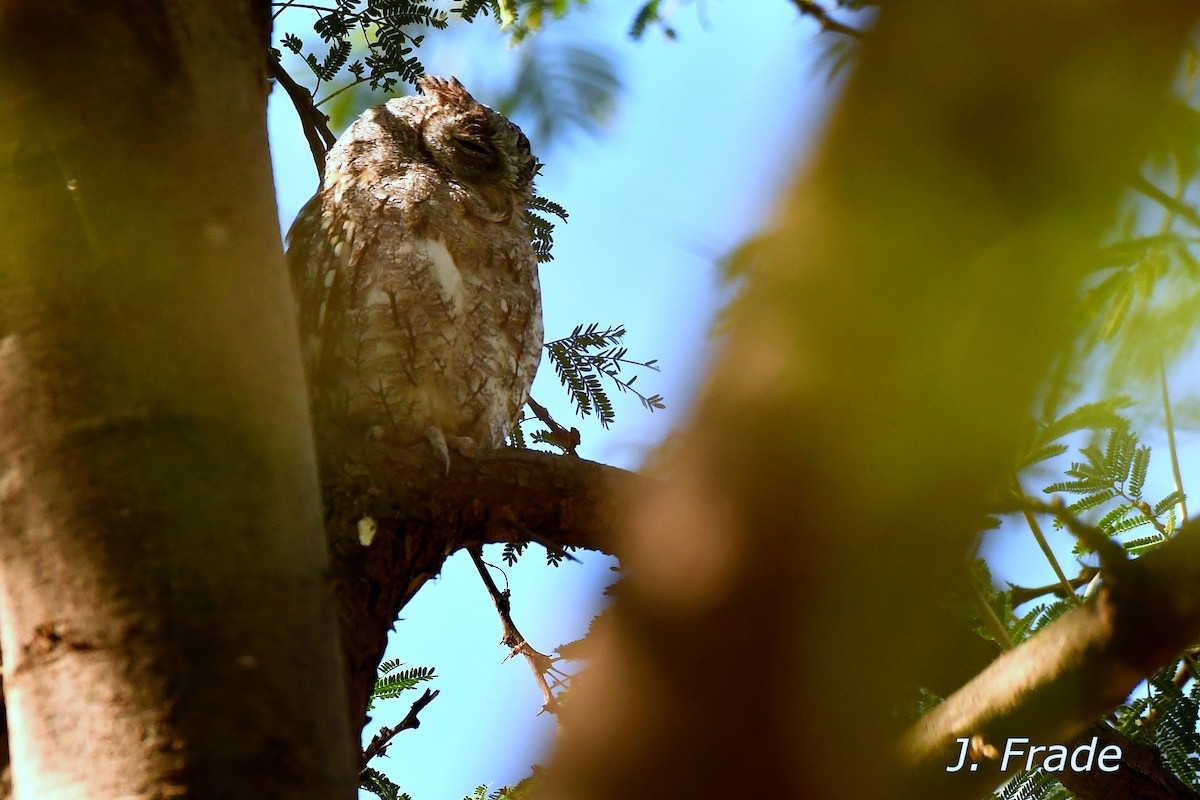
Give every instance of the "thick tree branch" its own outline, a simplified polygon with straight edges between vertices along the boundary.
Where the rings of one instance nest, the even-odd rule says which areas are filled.
[[[1072,745],[1085,744],[1096,736],[1098,749],[1110,745],[1116,745],[1122,753],[1121,765],[1115,773],[1096,769],[1077,772],[1069,770],[1054,775],[1078,800],[1115,800],[1119,798],[1136,798],[1140,800],[1199,800],[1200,796],[1169,771],[1163,764],[1157,750],[1153,747],[1132,740],[1106,725],[1098,723],[1089,727]]]
[[[388,633],[401,610],[427,580],[439,573],[446,558],[457,550],[498,542],[536,542],[551,546],[578,547],[612,554],[611,532],[620,509],[620,498],[646,480],[625,471],[584,460],[528,450],[504,449],[482,453],[478,459],[455,459],[445,476],[433,452],[421,447],[398,449],[362,443],[324,448],[326,452],[348,453],[342,464],[323,464],[326,523],[332,553],[334,589],[339,602],[349,674],[352,725],[361,725]]]

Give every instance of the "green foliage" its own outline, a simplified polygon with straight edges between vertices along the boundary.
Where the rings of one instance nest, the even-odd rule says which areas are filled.
[[[1164,764],[1182,781],[1195,791],[1200,791],[1200,734],[1197,730],[1198,717],[1200,713],[1200,683],[1193,681],[1189,692],[1185,694],[1173,681],[1172,670],[1165,670],[1157,673],[1149,679],[1152,692],[1152,707],[1158,715],[1154,727],[1154,742],[1162,756]]]
[[[1014,775],[993,797],[999,800],[1069,800],[1072,796],[1054,778],[1039,768],[1032,771],[1022,771]]]
[[[502,554],[502,559],[507,566],[514,566],[529,545],[529,542],[510,542],[504,544]]]
[[[1145,691],[1118,708],[1115,713],[1116,729],[1133,740],[1157,748],[1164,764],[1179,779],[1194,790],[1200,791],[1200,734],[1197,730],[1197,723],[1200,716],[1200,683],[1192,681],[1189,691],[1185,692],[1174,681],[1176,664],[1157,672],[1148,679]]]
[[[600,378],[607,378],[622,392],[629,391],[636,395],[644,408],[651,411],[666,408],[663,398],[657,394],[648,396],[635,389],[636,374],[626,380],[621,373],[622,369],[629,366],[646,368],[658,371],[657,359],[641,362],[627,358],[627,349],[619,346],[626,332],[623,326],[612,326],[601,329],[598,322],[586,326],[577,326],[568,337],[551,341],[545,344],[559,380],[567,389],[580,416],[585,418],[595,412],[603,427],[607,428],[615,419],[615,412]]]
[[[629,36],[634,39],[641,39],[649,26],[653,24],[661,25],[665,35],[673,39],[676,35],[673,29],[668,26],[660,13],[661,0],[650,0],[641,6],[635,15],[629,31]]]
[[[519,42],[540,29],[547,18],[562,18],[573,5],[584,5],[588,0],[466,0],[452,10],[470,23],[479,15],[493,15],[502,29],[509,31],[513,43]]]
[[[400,669],[403,665],[399,660],[389,660],[379,664],[378,677],[369,699],[368,710],[374,709],[376,701],[394,699],[420,684],[436,678],[435,670],[430,667],[418,667],[404,670]],[[360,783],[359,788],[373,794],[381,800],[411,800],[410,796],[402,792],[399,786],[381,772],[365,765],[360,773]]]
[[[545,546],[545,556],[547,565],[553,567],[559,567],[564,560],[572,559],[571,552],[577,552],[580,548],[573,546],[560,547],[550,546]],[[528,547],[529,542],[509,542],[504,544],[501,557],[502,561],[508,566],[514,566]]]
[[[570,129],[594,131],[611,117],[621,85],[612,60],[606,53],[592,46],[569,42],[564,43],[541,39],[531,39],[521,49],[516,75],[511,88],[500,97],[494,107],[506,116],[532,121],[532,128],[526,130],[539,141],[553,141]]]
[[[505,446],[517,449],[528,449],[528,444],[519,420],[518,422],[511,427],[505,440]]]
[[[1058,439],[1081,431],[1101,435],[1079,449],[1082,460],[1072,461],[1064,471],[1066,480],[1053,481],[1044,492],[1063,493],[1077,498],[1064,509],[1073,515],[1104,511],[1091,525],[1111,537],[1150,525],[1155,531],[1123,543],[1125,550],[1134,557],[1162,545],[1176,529],[1176,507],[1183,501],[1182,491],[1173,490],[1152,504],[1146,498],[1151,449],[1140,444],[1127,419],[1117,412],[1132,405],[1128,397],[1120,397],[1082,405],[1058,417],[1051,414],[1055,403],[1048,403],[1026,452],[1015,461],[1021,469],[1042,465],[1066,454],[1068,447]],[[1158,749],[1165,765],[1188,785],[1200,790],[1200,734],[1196,731],[1200,710],[1200,685],[1194,682],[1186,694],[1175,684],[1173,666],[1150,678],[1147,696],[1133,699],[1115,711],[1115,727],[1124,734]],[[986,565],[977,562],[972,575],[976,587],[1014,647],[1072,609],[1076,603],[1063,599],[1035,605],[1019,615],[1013,612],[1011,590],[994,591]],[[1039,769],[1018,773],[992,796],[1000,800],[1054,800],[1071,796],[1052,776]],[[1004,644],[994,630],[983,624],[974,625],[976,632],[986,639]],[[1089,550],[1078,541],[1075,547],[1077,555]]]
[[[431,680],[437,677],[433,667],[417,667],[404,670],[399,670],[403,664],[398,660],[391,660],[381,663],[378,671],[379,675],[371,694],[367,710],[373,709],[376,700],[394,699],[420,684]]]
[[[1101,516],[1093,527],[1112,537],[1148,525],[1156,529],[1158,534],[1125,543],[1125,548],[1132,553],[1142,553],[1162,543],[1175,529],[1177,522],[1173,508],[1184,499],[1182,493],[1175,489],[1151,505],[1143,495],[1150,462],[1151,451],[1149,447],[1139,446],[1137,435],[1129,431],[1126,424],[1117,424],[1105,415],[1093,417],[1110,429],[1106,446],[1102,449],[1092,443],[1080,450],[1086,461],[1072,463],[1064,474],[1073,480],[1055,482],[1044,488],[1046,493],[1064,493],[1080,497],[1066,507],[1067,512],[1077,516],[1089,510],[1100,508],[1114,499],[1122,501]],[[1090,553],[1090,548],[1081,542],[1076,542],[1076,554]]]
[[[609,607],[607,606],[590,621],[587,630],[583,636],[578,639],[560,645],[555,651],[558,656],[564,660],[577,661],[586,658],[590,653],[587,643],[600,621],[607,616]]]
[[[1053,417],[1055,403],[1047,403],[1043,410],[1043,418],[1036,425],[1036,431],[1028,450],[1017,462],[1017,469],[1022,470],[1066,452],[1068,446],[1057,441],[1070,434],[1082,431],[1101,431],[1128,427],[1128,421],[1118,413],[1119,409],[1127,408],[1134,403],[1130,398],[1122,396],[1102,401],[1084,404],[1060,416]]]
[[[317,80],[310,93],[318,108],[364,85],[372,92],[392,92],[400,82],[415,86],[426,70],[417,53],[429,31],[444,31],[453,17],[472,23],[479,15],[492,15],[517,43],[539,29],[547,17],[561,17],[582,0],[466,0],[448,12],[415,0],[331,0],[325,5],[288,1],[272,3],[277,18],[287,8],[314,13],[312,28],[321,42],[314,49],[293,31],[281,35],[282,47],[301,57]],[[541,45],[524,49],[515,87],[497,105],[501,113],[534,111],[537,132],[546,139],[568,126],[588,127],[609,115],[619,86],[611,60],[595,50],[579,45],[553,47]],[[366,101],[337,108],[339,123],[358,113]],[[318,97],[322,83],[344,84]],[[274,59],[280,60],[281,52],[273,49]],[[300,18],[289,14],[288,21]]]
[[[382,800],[413,800],[408,794],[402,792],[399,786],[378,770],[367,766],[360,773],[360,781],[359,788],[371,793]]]
[[[552,260],[553,234],[555,224],[545,216],[553,215],[566,222],[569,215],[563,207],[546,198],[535,195],[527,205],[526,220],[533,248],[539,263],[546,263]]]
[[[302,57],[318,81],[312,92],[315,101],[321,84],[339,80],[344,70],[349,73],[351,87],[365,82],[373,91],[391,91],[399,81],[415,84],[424,73],[424,67],[413,52],[423,41],[425,35],[414,32],[420,28],[445,29],[448,23],[447,13],[413,0],[339,0],[327,6],[298,4],[292,0],[272,4],[277,14],[290,7],[304,8],[317,14],[312,28],[326,50],[323,55],[308,51],[301,38],[293,33],[284,34],[282,41],[285,48]],[[348,87],[344,87],[315,102],[319,106]],[[354,51],[361,53],[361,57],[349,62]]]
[[[910,721],[916,721],[931,711],[937,706],[944,702],[944,698],[937,695],[922,686],[918,691],[917,697],[912,703],[907,712],[906,716]]]
[[[464,800],[521,800],[529,796],[528,792],[523,786],[524,782],[515,786],[508,786],[489,792],[486,786],[478,786],[471,795],[465,797]]]

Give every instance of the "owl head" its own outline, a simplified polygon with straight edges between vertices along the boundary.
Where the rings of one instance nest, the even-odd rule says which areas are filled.
[[[540,162],[531,154],[529,141],[519,128],[502,115],[474,100],[458,80],[427,76],[421,82],[425,112],[419,124],[421,144],[433,162],[450,176],[468,185],[498,187],[523,195],[530,192]]]

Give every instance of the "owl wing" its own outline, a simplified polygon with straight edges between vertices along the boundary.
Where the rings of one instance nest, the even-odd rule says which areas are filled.
[[[316,194],[305,203],[293,222],[286,236],[286,254],[296,307],[306,370],[311,381],[316,369],[320,351],[318,312],[324,299],[321,282],[333,255],[333,247],[321,234],[322,203],[320,194]]]
[[[410,441],[429,436],[431,426],[457,436],[462,404],[455,389],[464,349],[471,347],[464,330],[464,286],[459,266],[446,243],[446,233],[430,220],[442,204],[430,176],[416,168],[375,186],[345,186],[334,182],[306,204],[289,231],[288,259],[295,292],[315,412],[366,430],[380,426],[398,441]]]

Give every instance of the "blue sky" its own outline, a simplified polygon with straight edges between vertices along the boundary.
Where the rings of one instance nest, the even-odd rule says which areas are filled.
[[[583,38],[611,53],[625,85],[614,114],[599,135],[576,134],[549,147],[535,139],[534,147],[546,164],[538,191],[568,208],[571,221],[555,231],[555,261],[541,269],[547,338],[565,336],[578,323],[625,324],[631,358],[658,358],[663,372],[642,375],[638,388],[665,396],[668,409],[649,414],[630,396],[616,396],[617,422],[609,432],[588,421],[572,420],[583,432],[582,457],[633,469],[684,419],[714,347],[708,332],[726,294],[717,275],[716,260],[768,221],[774,199],[793,174],[820,123],[829,88],[813,61],[820,50],[815,27],[784,0],[756,3],[750,19],[743,0],[703,0],[680,7],[673,21],[680,37],[672,43],[652,29],[641,43],[628,41],[627,32],[637,1],[591,3],[544,35]],[[538,716],[541,699],[523,658],[502,663],[499,621],[468,557],[461,553],[405,610],[386,655],[414,666],[437,666],[441,695],[422,713],[422,727],[398,736],[388,758],[374,761],[417,800],[458,800],[480,783],[496,787],[519,780],[544,756],[556,723],[547,715]],[[546,651],[580,636],[601,603],[601,589],[611,576],[606,558],[589,558],[551,570],[536,547],[507,575],[512,587],[514,619],[534,646]],[[485,18],[468,30],[430,37],[421,55],[430,73],[456,75],[483,103],[516,59],[494,24]],[[287,99],[278,89],[272,97],[269,122],[281,221],[285,228],[316,186],[315,170]],[[571,419],[571,405],[545,362],[532,392],[562,422]],[[410,704],[403,699],[381,705],[365,736],[402,718]],[[499,562],[499,549],[485,556]]]

